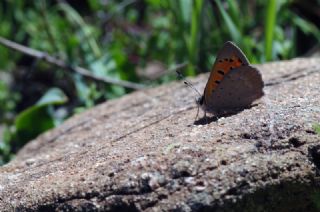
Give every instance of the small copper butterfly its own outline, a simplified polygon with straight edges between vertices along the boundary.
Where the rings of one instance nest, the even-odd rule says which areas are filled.
[[[260,73],[258,69],[250,65],[249,61],[239,47],[229,41],[224,44],[222,48],[218,53],[203,94],[197,101],[198,105],[205,111],[216,115],[240,108],[244,108],[249,106],[256,100],[264,95],[263,90],[264,84]]]

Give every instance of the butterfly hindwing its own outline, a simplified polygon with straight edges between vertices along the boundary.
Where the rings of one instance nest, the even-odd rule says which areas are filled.
[[[211,93],[210,96],[206,101],[206,107],[211,110],[216,111],[245,107],[251,104],[255,100],[259,98],[263,95],[263,90],[262,92],[263,84],[262,77],[257,69],[251,66],[241,66],[241,67],[231,70],[225,78],[221,82],[217,88],[217,90]]]

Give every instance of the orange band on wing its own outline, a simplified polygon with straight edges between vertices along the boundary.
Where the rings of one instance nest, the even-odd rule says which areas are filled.
[[[243,63],[238,57],[234,56],[230,57],[232,58],[227,58],[219,59],[216,63],[212,70],[207,84],[205,90],[205,95],[210,94],[215,90],[221,81],[229,71],[235,68],[239,67],[243,65]]]

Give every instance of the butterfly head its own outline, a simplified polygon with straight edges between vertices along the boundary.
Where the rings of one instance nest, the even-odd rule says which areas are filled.
[[[203,106],[204,102],[204,95],[202,95],[202,96],[196,99],[196,102],[198,106]]]
[[[198,107],[197,106],[197,111],[196,120],[198,118],[199,110],[200,106],[202,108],[204,108],[204,95],[201,96],[196,99],[196,103]]]

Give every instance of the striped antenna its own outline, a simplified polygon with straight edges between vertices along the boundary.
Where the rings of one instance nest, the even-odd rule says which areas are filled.
[[[180,79],[184,79],[184,80],[184,84],[188,87],[195,91],[199,96],[201,98],[202,95],[201,94],[194,86],[192,83],[186,80],[183,78],[185,78],[183,74],[178,70],[176,70],[176,72],[178,76]]]

